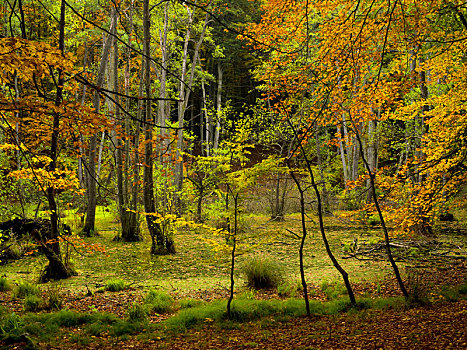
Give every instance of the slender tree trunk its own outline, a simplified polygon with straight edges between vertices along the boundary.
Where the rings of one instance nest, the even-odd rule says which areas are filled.
[[[63,279],[71,276],[73,272],[70,267],[65,264],[62,258],[60,247],[59,234],[59,224],[58,209],[55,197],[55,189],[49,186],[46,190],[46,195],[49,206],[50,213],[51,229],[50,235],[43,244],[44,253],[49,262],[41,274],[40,281],[45,282],[51,280]],[[59,114],[54,113],[51,139],[49,172],[55,172],[57,165],[60,118]],[[63,0],[61,3],[59,29],[60,27],[59,44],[59,49],[64,55],[64,43],[65,39],[64,35],[65,21],[65,3]],[[55,104],[59,106],[63,100],[63,95],[64,73],[59,70],[59,74]]]
[[[221,125],[221,120],[222,100],[223,78],[223,72],[222,67],[220,63],[219,62],[217,66],[218,70],[218,75],[217,96],[217,112],[216,125],[214,126],[215,130],[214,132],[213,147],[215,149],[217,149],[219,145],[219,141]]]
[[[165,128],[166,123],[169,117],[169,108],[170,106],[168,102],[164,100],[167,96],[167,73],[169,60],[168,29],[169,21],[168,10],[169,2],[166,2],[164,6],[164,21],[163,32],[159,31],[159,36],[161,51],[161,62],[160,85],[160,89],[159,96],[161,99],[158,104],[159,108],[158,125],[161,125],[162,146],[161,152],[165,152],[168,144],[168,134]]]
[[[130,208],[130,194],[128,191],[128,178],[130,177],[127,157],[129,157],[129,140],[128,115],[122,120],[119,106],[118,83],[118,42],[115,37],[113,45],[113,68],[112,87],[115,92],[113,98],[116,102],[114,105],[115,121],[125,133],[125,135],[116,135],[114,142],[116,146],[115,152],[117,187],[117,195],[121,226],[121,240],[128,242],[133,242],[142,240],[139,230],[139,226],[135,224],[134,218],[137,214],[135,208]],[[115,21],[118,21],[117,10],[114,6],[111,11]],[[113,34],[116,34],[116,27],[115,25]],[[125,160],[123,156],[125,152]]]
[[[304,191],[299,181],[296,177],[289,163],[288,164],[291,176],[295,183],[299,191],[300,197],[300,208],[302,229],[302,233],[300,246],[299,251],[299,260],[301,281],[302,285],[307,315],[310,318],[311,314],[309,302],[307,285],[304,268],[304,247],[306,240],[307,236],[306,219],[306,213]]]
[[[204,42],[204,37],[206,32],[209,16],[209,14],[206,14],[202,31],[194,49],[193,58],[191,62],[191,68],[188,82],[186,82],[186,71],[188,63],[188,46],[191,36],[192,23],[193,19],[193,14],[187,6],[189,21],[185,39],[181,74],[179,98],[180,100],[178,108],[178,134],[176,156],[175,181],[176,192],[175,195],[175,204],[178,211],[180,214],[182,204],[180,199],[180,195],[183,187],[183,161],[181,156],[184,146],[183,132],[184,126],[184,119],[195,75],[195,69],[198,62],[199,51],[202,43]]]
[[[95,224],[95,217],[97,202],[97,178],[96,165],[97,139],[98,135],[95,134],[90,137],[89,146],[89,154],[87,170],[88,170],[87,183],[87,199],[88,201],[87,206],[86,221],[83,229],[83,233],[88,236],[96,235]],[[99,71],[97,76],[96,85],[99,88],[103,86],[106,68],[108,64],[110,50],[113,40],[109,35],[103,45],[102,59],[100,63]],[[99,113],[100,107],[100,98],[99,91],[95,89],[93,97],[93,107],[97,113]],[[113,17],[112,19],[110,29],[111,33],[116,23]]]
[[[326,180],[324,174],[322,162],[321,146],[321,142],[320,137],[316,123],[315,122],[315,127],[316,131],[315,136],[316,147],[317,159],[317,163],[320,177],[322,185],[323,203],[324,210],[324,214],[329,214],[330,212],[329,196],[326,185]]]
[[[143,196],[144,206],[146,214],[146,220],[149,232],[152,240],[151,253],[155,255],[174,254],[175,250],[172,238],[166,235],[156,217],[152,215],[156,212],[154,198],[153,163],[153,120],[151,112],[151,92],[150,69],[150,23],[149,0],[143,0],[143,28],[144,32],[143,49],[144,58],[143,62],[144,72],[145,110],[143,121],[144,121],[145,147],[144,168],[143,175],[144,179]]]
[[[227,314],[229,319],[232,319],[231,305],[233,300],[234,294],[234,288],[235,280],[234,282],[235,266],[235,259],[237,239],[238,225],[238,194],[232,195],[234,202],[234,231],[232,236],[230,230],[230,226],[229,228],[230,240],[229,240],[232,244],[231,260],[230,273],[230,289],[229,298],[227,304]]]
[[[298,141],[301,154],[305,161],[307,169],[309,173],[310,178],[312,187],[315,193],[317,200],[317,213],[319,222],[319,226],[322,238],[327,254],[335,267],[341,275],[348,293],[350,301],[352,305],[356,305],[356,301],[355,296],[348,277],[348,273],[344,269],[339,263],[332,252],[326,234],[324,226],[323,215],[322,201],[320,192],[315,180],[313,172],[311,163],[301,142],[294,127],[294,130],[295,137]],[[293,126],[289,120],[289,124],[292,128]]]
[[[376,113],[377,115],[376,119],[368,121],[368,131],[367,154],[367,160],[370,168],[372,172],[376,172],[377,168],[378,154],[378,141],[377,126],[377,122],[380,118],[381,112],[379,108]],[[367,181],[367,203],[370,203],[373,199],[373,194],[371,193],[373,190],[370,183],[370,178]]]
[[[345,152],[343,137],[344,135],[342,132],[342,128],[338,126],[339,140],[339,148],[341,159],[343,171],[344,181],[345,188],[347,188],[347,183],[349,179],[349,175],[347,169],[347,164]]]
[[[396,279],[403,294],[408,299],[408,293],[402,280],[399,270],[395,261],[392,255],[388,230],[379,203],[376,193],[375,178],[375,173],[371,169],[369,164],[363,152],[363,148],[360,136],[356,132],[356,139],[360,145],[361,157],[368,175],[369,175],[372,197],[378,213],[383,230],[385,241],[385,246],[388,258],[395,275]]]

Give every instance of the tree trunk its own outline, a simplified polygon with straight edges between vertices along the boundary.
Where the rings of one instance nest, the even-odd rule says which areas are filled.
[[[217,149],[219,145],[219,141],[221,125],[221,119],[222,99],[223,77],[223,72],[222,67],[220,63],[218,63],[218,78],[217,99],[217,116],[216,125],[213,127],[215,128],[213,140],[213,149]]]
[[[115,154],[117,183],[117,195],[121,226],[121,237],[117,238],[127,242],[133,242],[142,240],[135,218],[137,214],[135,208],[130,208],[130,202],[131,198],[128,189],[128,178],[130,177],[127,157],[129,157],[129,138],[128,117],[126,114],[124,119],[121,118],[120,108],[118,107],[119,103],[118,86],[118,40],[114,38],[112,89],[115,91],[113,98],[116,103],[114,103],[114,109],[116,125],[119,125],[125,133],[122,143],[122,136],[116,135],[114,142],[116,146]],[[115,21],[118,21],[117,10],[114,6],[111,11]],[[113,34],[116,34],[116,27],[115,25]],[[123,156],[125,151],[125,161]]]
[[[87,199],[88,201],[87,206],[86,221],[82,232],[86,235],[89,236],[96,234],[95,225],[95,217],[97,202],[97,175],[96,168],[97,134],[90,136],[89,147],[89,154],[87,170],[88,170],[87,183]],[[97,76],[96,83],[97,89],[103,86],[106,68],[108,64],[110,50],[113,40],[109,35],[103,45],[102,59],[100,63],[99,71]],[[100,107],[100,98],[99,91],[95,89],[93,97],[93,107],[97,113],[99,113]],[[113,27],[116,26],[116,22],[114,18],[111,19],[110,32],[114,31]]]
[[[319,222],[319,226],[323,242],[328,256],[336,269],[341,275],[348,293],[351,304],[355,306],[356,302],[355,296],[348,277],[348,273],[344,269],[339,263],[335,257],[330,247],[324,227],[323,214],[322,201],[320,192],[315,180],[312,170],[312,165],[300,140],[295,129],[294,128],[295,139],[298,140],[299,144],[300,151],[302,156],[305,161],[311,182],[311,185],[315,193],[317,201],[317,213]],[[293,126],[289,120],[289,124],[292,128]]]
[[[58,210],[55,198],[55,189],[49,186],[46,190],[46,196],[48,201],[50,213],[51,227],[50,237],[43,245],[45,255],[49,262],[41,274],[40,280],[43,282],[67,278],[74,273],[70,267],[63,261],[60,249],[58,217]],[[58,146],[60,119],[60,115],[55,113],[53,117],[52,135],[51,137],[50,156],[51,160],[49,166],[49,172],[53,172],[56,170],[58,154]],[[60,22],[59,50],[64,54],[64,48],[65,8],[65,2],[61,1]],[[59,106],[63,100],[63,95],[64,73],[59,70],[59,74],[55,104]]]
[[[195,70],[198,60],[199,51],[205,35],[209,17],[209,14],[206,14],[202,31],[199,39],[195,45],[189,78],[186,84],[186,69],[188,65],[188,46],[191,36],[191,30],[193,19],[193,13],[187,8],[188,16],[189,20],[185,39],[181,72],[179,97],[180,101],[178,107],[178,134],[176,156],[175,181],[175,187],[176,189],[174,202],[178,212],[180,213],[182,205],[180,198],[180,194],[183,187],[183,161],[181,156],[184,147],[183,140],[184,119],[195,75]]]
[[[368,131],[367,154],[367,160],[371,171],[374,172],[377,170],[378,152],[378,140],[377,125],[377,121],[380,120],[381,111],[379,108],[376,113],[377,117],[373,120],[369,120],[368,125]],[[370,178],[367,181],[367,197],[366,202],[369,203],[372,201],[373,197],[372,193],[373,189],[370,182]]]
[[[299,261],[301,282],[302,286],[306,309],[307,315],[309,318],[311,315],[308,294],[307,282],[306,281],[304,267],[304,246],[306,241],[307,235],[306,218],[305,199],[304,195],[305,191],[301,186],[299,181],[291,168],[290,163],[288,163],[289,168],[291,176],[295,183],[299,191],[300,197],[300,209],[302,229],[302,233],[299,251]]]
[[[147,226],[152,239],[151,254],[158,255],[171,254],[175,253],[175,249],[173,239],[163,232],[162,228],[156,217],[154,216],[155,212],[153,170],[153,144],[152,140],[153,132],[153,119],[151,113],[151,101],[150,59],[150,23],[149,0],[143,0],[143,28],[144,32],[143,49],[144,59],[143,57],[145,102],[145,111],[143,120],[144,124],[145,144],[144,166],[143,177],[144,178],[143,197]]]

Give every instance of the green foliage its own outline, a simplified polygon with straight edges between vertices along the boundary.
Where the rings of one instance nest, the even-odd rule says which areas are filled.
[[[127,289],[127,285],[126,284],[123,280],[117,279],[112,279],[108,281],[107,281],[105,286],[105,290],[112,292],[116,292],[121,291]]]
[[[186,299],[182,299],[179,301],[179,305],[180,309],[186,309],[200,306],[204,303],[202,300],[190,298],[184,298]]]
[[[333,300],[343,295],[347,292],[344,286],[335,282],[328,282],[327,280],[323,280],[320,286],[321,291],[325,294],[328,300]]]
[[[283,280],[283,267],[276,261],[270,257],[262,255],[258,255],[251,258],[244,263],[241,268],[242,273],[244,274],[247,280],[247,285],[252,288],[258,289],[273,288],[277,287]]]
[[[446,286],[444,286],[441,290],[440,294],[447,300],[445,301],[453,302],[458,301],[460,298],[460,288],[454,288]]]
[[[40,310],[44,307],[44,300],[40,297],[36,295],[32,294],[30,294],[25,296],[23,303],[23,307],[24,311],[32,312],[36,312]]]
[[[171,312],[173,309],[175,304],[173,298],[167,292],[152,289],[148,293],[143,302],[148,306],[150,312],[160,313],[164,313]]]
[[[20,281],[14,290],[14,296],[18,298],[24,298],[29,295],[33,295],[38,296],[40,293],[40,289],[35,285],[27,281]]]
[[[11,286],[9,282],[6,277],[0,277],[0,291],[7,291],[11,289]]]
[[[299,293],[303,291],[303,287],[301,281],[299,280],[294,280],[296,281],[282,283],[277,287],[277,291],[279,296],[284,297],[296,297]]]
[[[407,303],[404,297],[388,297],[386,298],[380,298],[373,300],[372,301],[372,308],[377,309],[382,309],[384,310],[389,309],[400,310],[406,307]]]
[[[128,310],[127,317],[128,315],[128,320],[133,322],[138,321],[142,321],[146,320],[148,315],[147,314],[146,308],[142,305],[138,303],[133,303],[131,307]]]
[[[460,294],[465,295],[467,295],[467,281],[465,282],[464,283],[460,285],[458,289]]]
[[[54,310],[59,310],[62,308],[63,304],[63,299],[58,288],[49,288],[47,292],[47,308]]]
[[[368,224],[371,226],[381,225],[381,221],[379,215],[375,214],[368,216]]]
[[[1,338],[6,339],[14,338],[20,336],[23,331],[24,323],[21,317],[13,312],[12,313],[8,313],[0,318],[0,334]]]

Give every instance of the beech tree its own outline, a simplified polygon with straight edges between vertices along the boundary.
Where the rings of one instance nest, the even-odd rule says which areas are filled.
[[[62,1],[60,10],[59,35],[58,48],[54,48],[46,43],[10,37],[0,39],[0,58],[3,69],[0,82],[2,86],[1,99],[1,114],[5,144],[1,145],[3,150],[17,150],[27,165],[21,169],[10,172],[10,176],[17,179],[26,179],[35,183],[47,199],[51,224],[51,232],[46,234],[40,241],[49,264],[41,274],[42,281],[69,277],[73,272],[67,261],[63,260],[60,248],[60,239],[58,209],[56,197],[58,191],[71,190],[80,192],[79,183],[75,171],[66,166],[63,158],[71,152],[80,141],[73,137],[78,134],[78,130],[85,135],[95,132],[95,124],[102,128],[111,126],[106,119],[94,112],[92,108],[78,104],[73,99],[73,94],[78,85],[68,78],[76,73],[73,56],[65,51],[64,41],[65,15],[65,5]],[[12,87],[21,85],[22,96],[12,94]],[[17,125],[17,130],[12,126]]]

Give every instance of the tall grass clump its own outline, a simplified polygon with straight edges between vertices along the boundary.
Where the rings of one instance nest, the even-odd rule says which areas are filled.
[[[133,303],[133,305],[128,309],[127,313],[127,317],[129,321],[134,322],[142,321],[146,320],[148,315],[147,314],[146,308],[142,305],[137,303]]]
[[[0,317],[0,340],[4,340],[13,342],[18,340],[23,332],[24,334],[24,323],[21,317],[13,312],[12,313],[8,313]]]
[[[39,296],[40,294],[40,289],[35,285],[27,281],[21,281],[16,287],[14,291],[14,296],[18,298],[24,298],[27,296],[32,295]]]
[[[11,286],[6,277],[0,277],[0,291],[7,291],[11,289]]]
[[[58,288],[50,288],[47,290],[47,294],[46,307],[52,310],[60,310],[63,306],[63,299]]]
[[[284,271],[281,265],[276,261],[269,257],[263,255],[259,255],[251,258],[244,263],[241,268],[241,271],[247,279],[247,283],[250,288],[258,289],[277,288],[284,279],[283,277]]]
[[[152,289],[148,293],[144,300],[144,304],[148,306],[149,312],[164,313],[171,312],[174,308],[175,303],[173,298],[166,292]]]
[[[23,307],[24,311],[32,312],[36,312],[40,310],[44,307],[44,302],[42,298],[36,295],[30,294],[25,297],[23,303]]]
[[[123,280],[117,279],[112,279],[108,281],[107,281],[105,285],[105,290],[112,292],[116,292],[121,291],[127,289],[128,286],[127,285]]]

